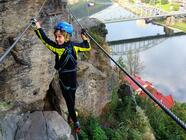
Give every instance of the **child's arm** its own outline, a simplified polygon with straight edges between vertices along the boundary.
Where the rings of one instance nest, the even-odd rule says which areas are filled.
[[[82,41],[84,42],[78,43],[74,43],[74,44],[75,50],[76,48],[79,52],[90,51],[91,50],[91,46],[89,41],[87,40]]]
[[[47,48],[53,52],[57,53],[61,53],[62,49],[58,49],[56,46],[58,45],[56,43],[48,38],[45,33],[41,27],[40,23],[37,21],[35,23],[35,29],[34,29],[36,33],[36,34],[42,42]]]
[[[79,43],[75,43],[74,45],[75,49],[76,49],[80,52],[86,51],[90,51],[91,49],[90,41],[88,37],[86,36],[84,32],[81,33],[81,37],[83,41],[84,42]]]

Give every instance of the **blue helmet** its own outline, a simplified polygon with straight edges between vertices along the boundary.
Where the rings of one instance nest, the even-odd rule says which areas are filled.
[[[70,24],[66,22],[62,21],[58,23],[57,24],[54,28],[56,30],[62,30],[66,32],[71,35],[72,35],[73,31],[73,26]]]

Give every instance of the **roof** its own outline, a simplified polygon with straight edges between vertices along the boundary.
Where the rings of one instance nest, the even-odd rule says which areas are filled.
[[[147,81],[143,81],[140,76],[136,76],[133,78],[137,81],[146,89],[157,99],[168,108],[170,108],[174,105],[174,101],[172,95],[165,96],[152,85],[153,84]],[[128,82],[132,88],[136,91],[139,96],[143,96],[147,95],[142,91],[142,89],[137,86],[127,75],[126,77],[125,75],[124,80]]]

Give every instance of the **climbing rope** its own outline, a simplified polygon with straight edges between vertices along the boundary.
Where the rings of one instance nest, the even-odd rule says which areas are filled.
[[[101,49],[106,56],[115,63],[115,65],[119,67],[121,71],[123,71],[135,84],[143,90],[145,94],[147,94],[150,98],[151,99],[160,106],[163,111],[168,115],[180,126],[186,131],[186,124],[180,119],[172,112],[163,104],[158,100],[146,89],[137,81],[127,72],[123,69],[123,67],[116,62],[102,47],[88,32],[89,31],[85,30],[86,35],[97,45],[99,49]],[[79,25],[82,29],[83,27],[75,16],[72,14],[71,10],[69,6],[66,7],[69,9],[69,14],[71,14],[72,16]]]
[[[21,36],[18,36],[16,40],[6,51],[1,57],[0,60],[0,62],[1,64],[4,59],[10,52],[15,46],[22,37],[30,27],[31,25],[31,23],[29,23],[26,27],[24,31],[19,35]],[[40,8],[40,9],[37,15],[36,14],[36,19],[38,17],[44,6],[47,0],[45,0]]]

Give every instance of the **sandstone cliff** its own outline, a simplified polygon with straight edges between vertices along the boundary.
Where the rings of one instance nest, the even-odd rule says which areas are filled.
[[[56,72],[53,67],[54,65],[54,57],[52,53],[46,49],[30,28],[16,46],[0,65],[0,102],[4,102],[10,106],[5,109],[0,109],[1,114],[0,119],[0,139],[6,140],[21,139],[25,139],[29,140],[32,134],[32,139],[56,139],[66,137],[69,139],[73,139],[70,135],[69,127],[66,127],[65,121],[60,117],[63,116],[66,120],[66,107],[58,85],[58,78]],[[112,79],[113,75],[109,65],[103,66],[99,59],[95,57],[96,47],[94,46],[90,56],[91,59],[84,61],[79,60],[79,67],[78,76],[79,86],[76,93],[76,106],[79,111],[84,114],[93,114],[96,116],[100,115],[104,106],[110,101],[113,83],[117,83]],[[13,1],[9,0],[3,0],[0,4],[0,55],[2,55],[5,51],[16,39],[16,38],[24,29],[28,25],[30,18],[36,16],[44,0],[17,0]],[[39,18],[47,34],[52,38],[53,31],[52,29],[55,23],[60,20],[68,20],[68,14],[66,8],[66,1],[62,2],[59,0],[53,0],[51,1],[47,1]],[[37,124],[40,126],[38,131],[34,130]],[[60,11],[63,15],[56,15],[53,13],[59,13]],[[59,114],[51,112],[53,110],[58,111]],[[47,137],[42,138],[45,134]],[[63,127],[67,128],[63,131]],[[31,127],[31,131],[27,130]],[[53,118],[58,118],[57,120]]]

